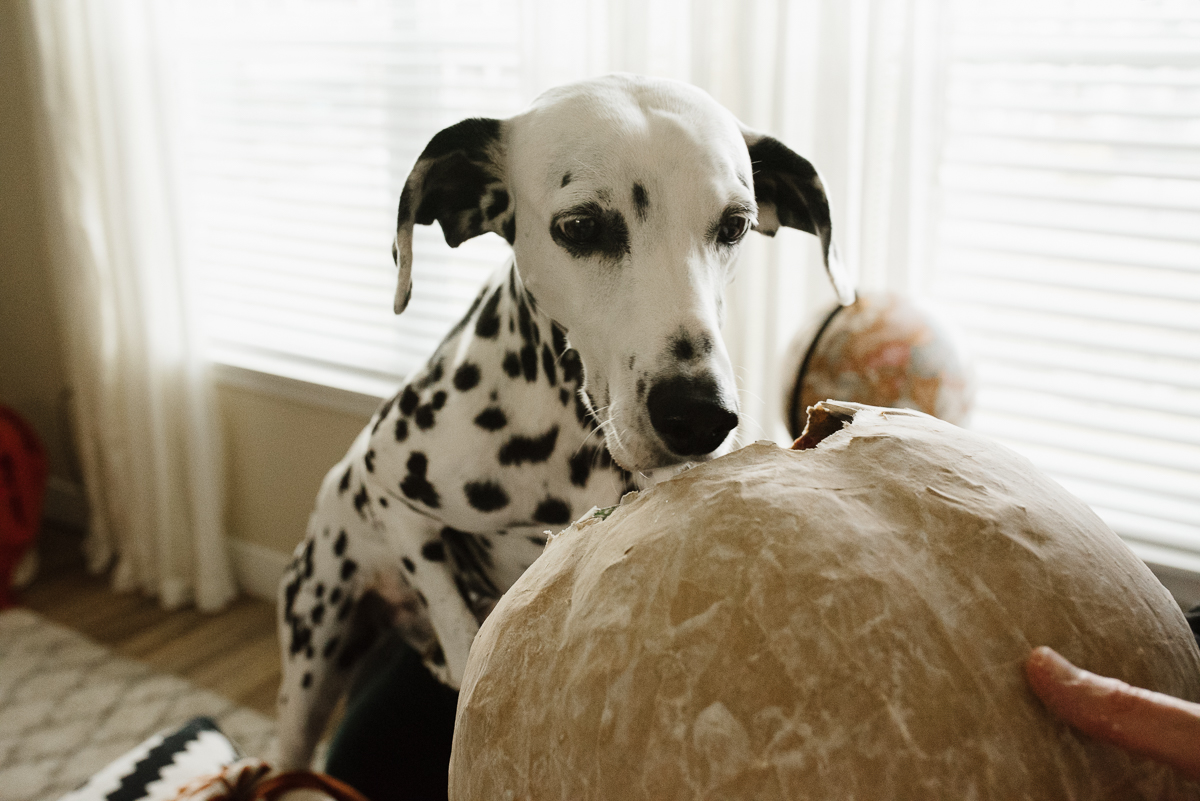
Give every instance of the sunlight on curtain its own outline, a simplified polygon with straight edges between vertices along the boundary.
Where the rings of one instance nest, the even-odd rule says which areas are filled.
[[[54,255],[55,278],[87,490],[91,508],[87,549],[90,569],[101,572],[115,559],[113,585],[120,591],[137,589],[157,597],[167,609],[194,602],[202,609],[219,609],[236,594],[223,539],[221,462],[202,353],[193,330],[189,280],[176,254],[174,202],[164,130],[166,106],[158,82],[163,63],[151,4],[137,0],[96,4],[86,1],[38,0],[31,4],[32,34],[41,81]]]

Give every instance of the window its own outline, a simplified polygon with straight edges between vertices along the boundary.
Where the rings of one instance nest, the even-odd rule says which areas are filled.
[[[551,0],[293,0],[272,3],[177,0],[179,159],[188,221],[186,251],[201,277],[214,360],[382,397],[425,357],[509,251],[497,237],[484,236],[450,251],[435,227],[417,227],[413,304],[398,319],[389,310],[395,272],[389,251],[396,204],[406,173],[432,132],[468,116],[509,116],[547,86],[619,68],[696,81],[754,126],[774,131],[822,167],[835,203],[835,236],[867,287],[903,286],[937,299],[963,328],[977,356],[980,388],[973,426],[1023,452],[1091,505],[1149,561],[1200,572],[1200,10],[1179,0],[819,0],[706,4],[669,0],[562,3]],[[801,318],[829,299],[803,234],[747,248],[734,289],[727,338],[740,375],[750,439],[777,431],[775,363]]]
[[[426,356],[467,306],[486,276],[502,264],[509,250],[497,237],[487,236],[448,250],[437,227],[419,227],[415,244],[415,294],[410,308],[398,318],[390,310],[396,275],[390,251],[398,198],[408,170],[432,133],[467,116],[508,116],[523,107],[517,26],[502,4],[482,2],[190,2],[179,5],[180,162],[186,197],[189,256],[200,281],[202,310],[215,361],[383,397]]]
[[[968,333],[977,358],[980,387],[973,427],[1021,451],[1087,502],[1148,561],[1200,571],[1200,9],[1189,3],[1047,1],[996,4],[956,0],[949,9],[937,194],[929,289]]]

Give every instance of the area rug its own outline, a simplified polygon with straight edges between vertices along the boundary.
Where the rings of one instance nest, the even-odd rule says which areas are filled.
[[[7,801],[54,801],[116,758],[160,730],[178,727],[197,715],[210,716],[247,756],[266,756],[273,743],[275,724],[271,719],[178,677],[158,673],[145,665],[116,654],[72,630],[50,622],[29,610],[15,609],[0,613],[0,797]]]

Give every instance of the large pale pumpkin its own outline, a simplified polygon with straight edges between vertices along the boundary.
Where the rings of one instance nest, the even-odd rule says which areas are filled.
[[[631,799],[1073,799],[1189,797],[1197,790],[1163,769],[1077,734],[1051,716],[1026,686],[1022,666],[1033,646],[1048,644],[1082,667],[1189,700],[1200,701],[1200,657],[1179,609],[1153,575],[1087,507],[1014,453],[979,436],[919,413],[823,403],[827,437],[809,451],[756,444],[694,469],[622,503],[607,519],[589,518],[553,538],[545,552],[503,598],[475,640],[461,691],[450,778],[455,801]]]

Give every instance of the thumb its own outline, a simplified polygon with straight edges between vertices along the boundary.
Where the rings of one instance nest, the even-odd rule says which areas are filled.
[[[1025,666],[1027,678],[1033,690],[1052,713],[1089,736],[1173,767],[1191,779],[1200,781],[1200,705],[1129,685],[1116,679],[1103,677],[1077,668],[1049,647],[1041,646],[1034,649]]]

